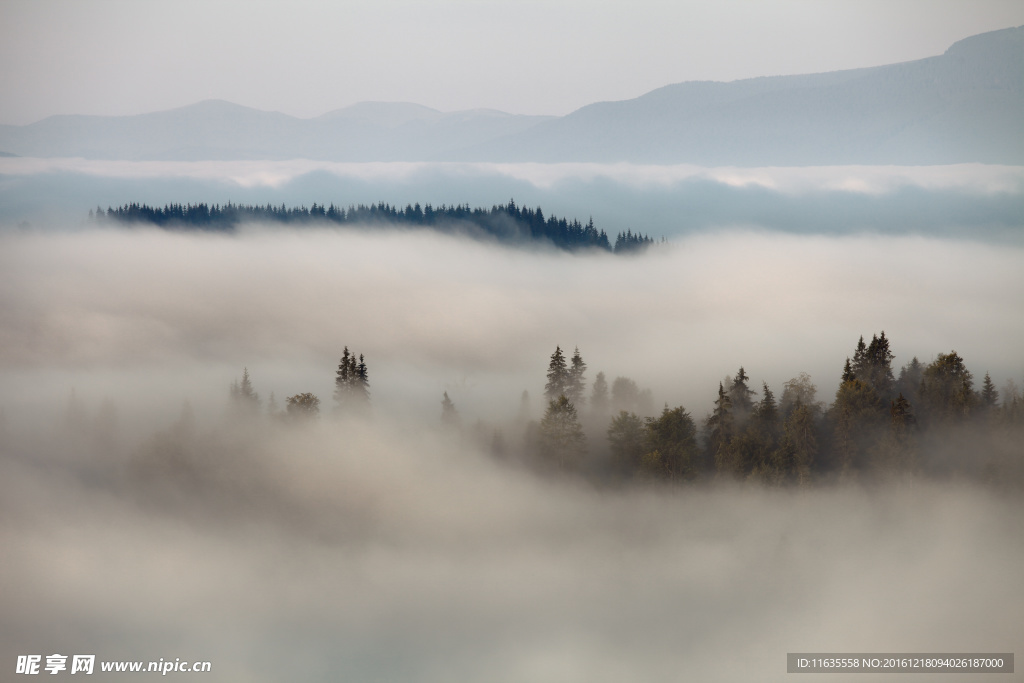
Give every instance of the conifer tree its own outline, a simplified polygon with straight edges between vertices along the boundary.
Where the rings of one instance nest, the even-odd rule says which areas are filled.
[[[763,383],[764,396],[754,407],[751,419],[739,432],[733,446],[741,463],[741,470],[767,482],[780,482],[784,474],[783,469],[777,462],[777,452],[780,428],[777,405],[773,394],[767,384]]]
[[[738,474],[740,469],[740,463],[736,460],[732,445],[734,425],[732,411],[732,402],[721,381],[715,403],[715,407],[706,424],[708,433],[707,444],[709,456],[719,474]]]
[[[232,383],[230,393],[235,405],[236,410],[245,413],[253,413],[258,412],[260,405],[259,395],[254,389],[247,368],[244,368],[242,378],[240,382],[236,381]]]
[[[841,384],[853,381],[856,377],[852,368],[851,359],[847,357],[841,378]]]
[[[912,360],[901,368],[895,387],[896,394],[903,394],[906,399],[912,403],[919,403],[919,392],[923,375],[924,366],[915,355]]]
[[[894,357],[890,350],[889,343],[883,330],[878,336],[874,335],[864,354],[862,364],[862,370],[854,370],[857,375],[871,387],[880,398],[887,400],[893,393],[895,382],[891,366],[891,362]]]
[[[608,410],[608,387],[604,372],[598,372],[593,383],[590,404],[592,412],[599,416],[604,416]]]
[[[358,358],[345,347],[336,373],[334,397],[340,410],[364,413],[368,410],[370,401],[368,371],[363,354],[359,354]]]
[[[341,408],[347,404],[350,397],[351,377],[351,364],[352,358],[346,344],[336,372],[334,398]]]
[[[354,392],[360,404],[367,405],[370,400],[368,371],[363,354],[359,354],[359,362],[356,368],[354,387]]]
[[[967,369],[962,358],[954,351],[947,354],[939,353],[935,360],[923,370],[920,391],[921,401],[930,420],[945,421],[954,421],[962,419],[969,415],[979,400],[973,389],[973,376]]]
[[[556,349],[551,357],[547,374],[547,382],[545,386],[545,397],[550,401],[556,400],[561,396],[566,394],[569,375],[566,365],[566,360],[559,346],[556,345]]]
[[[682,406],[670,410],[666,405],[660,417],[656,418],[650,417],[646,419],[646,452],[643,457],[644,470],[659,477],[672,481],[693,478],[696,474],[697,445],[696,436],[696,428],[692,419]]]
[[[884,414],[881,400],[870,386],[858,378],[841,383],[837,392],[835,401],[829,412],[829,417],[833,424],[834,450],[841,472],[848,473],[862,465],[866,451],[869,447]]]
[[[573,405],[578,407],[582,406],[585,399],[584,395],[585,385],[585,373],[587,366],[580,354],[578,347],[576,347],[569,366],[565,386],[565,392],[566,396]]]
[[[851,366],[854,375],[863,380],[865,367],[867,360],[867,348],[862,334],[855,349]]]
[[[998,406],[999,394],[994,385],[988,372],[986,372],[983,382],[980,397],[981,406],[988,411],[992,411]]]
[[[643,421],[634,413],[622,410],[610,423],[607,432],[612,459],[616,467],[623,473],[635,473],[641,466],[645,445],[645,433]]]
[[[735,378],[730,385],[728,392],[734,414],[741,420],[747,417],[751,412],[753,408],[752,396],[756,393],[749,388],[748,383],[749,377],[741,365]]]
[[[586,451],[585,439],[576,410],[563,393],[556,399],[550,401],[539,428],[539,444],[542,458],[546,461],[554,464],[563,469],[574,469],[579,466]]]

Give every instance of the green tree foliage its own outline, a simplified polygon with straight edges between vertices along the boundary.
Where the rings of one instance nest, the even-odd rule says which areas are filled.
[[[856,378],[842,383],[837,391],[836,398],[829,415],[833,423],[834,451],[840,470],[847,473],[863,464],[865,453],[881,422],[883,402],[868,384]]]
[[[709,459],[713,462],[716,470],[720,475],[739,475],[742,468],[742,463],[733,447],[734,433],[735,428],[732,410],[732,401],[721,382],[712,414],[708,417],[705,427],[707,435],[706,444]]]
[[[547,373],[547,381],[545,387],[545,396],[549,402],[558,399],[559,397],[567,394],[567,386],[569,382],[569,374],[564,355],[559,346],[556,345],[556,350],[551,356]]]
[[[642,465],[642,459],[645,452],[645,424],[636,414],[621,410],[618,415],[612,419],[607,432],[612,458],[617,468],[624,473],[638,471]]]
[[[311,419],[317,417],[319,414],[320,399],[313,394],[308,392],[291,396],[286,399],[286,413],[288,417],[295,420],[304,419]]]
[[[754,407],[751,418],[741,430],[733,446],[734,450],[738,451],[741,471],[766,481],[780,481],[785,474],[777,456],[778,445],[781,429],[781,422],[777,404],[769,387],[763,382],[763,398]]]
[[[929,420],[941,422],[955,422],[969,416],[978,403],[978,398],[973,389],[973,375],[967,369],[963,360],[954,350],[947,354],[940,353],[935,360],[923,370],[920,391],[922,406]]]
[[[562,469],[575,469],[579,467],[586,452],[586,442],[575,407],[563,394],[550,402],[539,427],[539,444],[541,459]]]
[[[645,430],[646,441],[642,464],[645,471],[659,478],[674,481],[693,478],[696,474],[696,463],[698,455],[698,449],[696,437],[696,427],[691,417],[682,406],[672,409],[666,406],[660,416],[656,418],[650,417],[646,419]]]

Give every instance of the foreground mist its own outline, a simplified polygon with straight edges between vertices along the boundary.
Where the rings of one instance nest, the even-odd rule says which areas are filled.
[[[711,410],[719,380],[740,366],[774,388],[805,370],[829,400],[858,335],[885,329],[899,364],[956,348],[977,376],[1021,380],[1021,250],[912,238],[803,238],[754,233],[695,238],[635,259],[513,251],[426,234],[250,231],[235,237],[112,232],[4,236],[0,251],[0,436],[1,648],[5,664],[20,654],[94,653],[102,660],[211,660],[209,680],[566,681],[784,680],[786,651],[1012,651],[1021,638],[1024,504],[1018,490],[916,478],[793,489],[734,484],[601,486],[579,477],[547,476],[495,453],[473,433],[476,422],[501,423],[511,445],[524,388],[532,397],[521,420],[540,418],[545,367],[555,344],[584,351],[591,374],[627,375],[652,391],[655,406],[683,404],[699,421]],[[258,419],[232,410],[227,393],[245,366],[264,402],[310,391],[323,400],[319,420]],[[334,371],[345,344],[367,356],[373,409],[366,419],[336,418],[331,411]],[[446,391],[458,407],[465,430],[441,428],[441,396]]]

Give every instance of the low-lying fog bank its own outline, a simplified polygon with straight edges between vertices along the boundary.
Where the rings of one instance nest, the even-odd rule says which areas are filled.
[[[543,473],[500,454],[476,423],[500,424],[512,453],[529,421],[540,419],[548,360],[556,345],[583,353],[589,386],[599,371],[651,388],[653,407],[684,405],[698,422],[711,410],[720,380],[743,366],[757,389],[764,380],[780,395],[784,382],[806,370],[829,402],[859,336],[886,330],[896,366],[956,349],[979,381],[987,370],[998,386],[1024,375],[1021,249],[923,238],[799,237],[751,231],[693,237],[635,258],[502,249],[424,232],[272,231],[251,227],[234,236],[114,230],[0,236],[0,506],[0,650],[5,667],[22,654],[95,653],[98,660],[211,660],[209,680],[572,681],[784,680],[786,651],[1007,652],[1022,640],[1024,507],[1017,488],[983,487],[968,479],[905,477],[798,488],[716,483],[610,485],[591,478]],[[322,400],[319,420],[239,415],[227,395],[246,367],[263,403],[309,392]],[[332,416],[335,373],[344,347],[366,356],[372,407],[367,421]],[[441,428],[442,392],[456,402],[464,430]]]
[[[10,419],[27,419],[63,405],[71,389],[98,400],[107,395],[123,411],[155,405],[175,411],[185,398],[194,401],[201,417],[207,395],[221,401],[228,384],[247,366],[260,392],[281,397],[307,391],[329,400],[343,346],[366,355],[374,403],[389,413],[434,414],[444,389],[470,420],[515,413],[524,389],[531,393],[533,416],[539,417],[548,358],[557,344],[570,352],[577,345],[589,367],[588,382],[601,370],[609,379],[625,375],[653,391],[654,406],[683,404],[697,417],[710,410],[720,379],[744,366],[756,390],[764,380],[777,392],[801,371],[809,373],[824,400],[832,396],[859,336],[886,331],[898,369],[916,356],[925,363],[955,348],[978,380],[988,371],[997,385],[1024,376],[1023,340],[1024,249],[911,237],[799,237],[760,232],[737,232],[686,238],[636,259],[504,249],[423,232],[275,231],[254,228],[236,237],[173,234],[152,230],[103,230],[77,234],[4,236],[0,245],[0,400]]]
[[[964,484],[908,480],[884,485],[781,489],[717,486],[593,488],[576,479],[544,476],[499,462],[456,435],[398,420],[287,422],[235,418],[201,429],[185,414],[139,442],[101,449],[64,426],[26,438],[9,429],[0,466],[0,539],[5,549],[0,605],[3,660],[12,666],[17,654],[96,653],[99,660],[187,659],[213,662],[209,680],[568,681],[786,680],[785,653],[791,651],[1012,651],[1024,634],[1019,568],[1024,558],[1024,506],[1019,497]]]

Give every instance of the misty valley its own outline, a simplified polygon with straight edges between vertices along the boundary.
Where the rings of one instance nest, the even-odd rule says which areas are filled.
[[[908,667],[927,680],[1021,680],[1012,660],[1024,639],[1024,38],[1024,4],[1007,0],[800,3],[412,1],[330,3],[4,0],[0,5],[0,570],[0,681],[84,675],[99,681],[200,680],[211,683],[738,683],[852,679],[849,662],[932,662],[871,666],[871,681],[903,681]]]
[[[704,680],[783,679],[762,668],[794,649],[1013,649],[1022,597],[1014,588],[1022,545],[1020,371],[1020,247],[922,236],[808,236],[738,229],[685,236],[623,256],[606,249],[566,250],[375,221],[364,227],[240,222],[232,231],[171,229],[114,220],[69,230],[12,230],[0,235],[2,526],[9,580],[21,588],[1,598],[20,625],[5,640],[14,653],[45,637],[54,647],[126,659],[188,655],[215,663],[211,680],[281,680],[301,658],[305,678],[379,680],[678,680],[681,671]],[[750,662],[721,669],[741,639]],[[53,623],[64,623],[69,637],[51,635]]]

